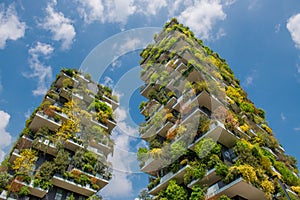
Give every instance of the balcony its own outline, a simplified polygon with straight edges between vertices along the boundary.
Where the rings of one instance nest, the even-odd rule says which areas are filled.
[[[22,135],[17,142],[17,148],[19,149],[30,148],[33,140],[28,137],[30,136]]]
[[[92,139],[91,141],[90,139],[89,146],[90,146],[100,150],[100,152],[101,150],[106,157],[109,153],[111,153],[113,149],[112,145],[108,145],[110,144],[108,142],[100,141],[97,142],[96,140]]]
[[[40,128],[44,126],[48,127],[50,130],[55,131],[62,125],[61,121],[55,121],[54,118],[48,116],[43,113],[44,112],[38,111],[34,117],[30,125],[29,124],[29,129],[33,130],[31,131],[36,131]]]
[[[108,119],[108,123],[107,124],[108,130],[109,132],[112,131],[113,128],[117,125],[115,121],[111,119]]]
[[[8,191],[5,190],[4,189],[0,195],[0,200],[17,200],[17,199],[9,197],[7,196],[9,195]]]
[[[174,123],[167,121],[162,125],[162,126],[157,128],[156,131],[157,134],[163,137],[165,137],[165,134],[166,136],[168,130],[173,126],[174,126]]]
[[[88,84],[89,82],[90,84],[90,80],[86,79],[82,74],[77,74],[77,78],[80,79]]]
[[[188,147],[189,149],[194,150],[195,146],[204,138],[211,138],[215,141],[220,143],[229,148],[233,147],[238,139],[239,139],[238,136],[235,135],[230,131],[225,128],[224,124],[218,121],[216,121],[210,125],[210,130],[199,138]]]
[[[72,99],[71,98],[71,94],[73,92],[69,89],[65,88],[61,88],[59,92],[59,95],[64,98],[68,100]]]
[[[99,189],[99,190],[106,186],[107,185],[109,181],[108,178],[104,178],[102,175],[98,174],[95,175],[88,173],[76,168],[73,169],[76,170],[81,171],[79,172],[86,175],[90,178],[94,178],[93,179],[97,180],[96,183],[100,188]]]
[[[111,105],[113,110],[114,110],[119,106],[119,102],[116,101],[104,95],[102,97],[104,101],[105,102],[106,102]]]
[[[152,85],[150,84],[146,84],[148,85],[141,86],[140,91],[141,95],[147,98],[148,96],[148,94],[150,90],[152,87]]]
[[[155,110],[157,110],[157,108],[160,104],[159,102],[154,99],[150,101],[143,107],[143,108],[140,112],[141,114],[146,115],[147,111],[150,113],[151,113]]]
[[[102,160],[106,160],[106,157],[105,152],[104,152],[100,149],[90,146],[88,146],[87,149],[88,150],[95,153],[96,154],[100,157],[104,159]]]
[[[50,140],[43,138],[39,138],[38,141],[38,143],[33,147],[39,150],[54,156],[56,156],[56,155],[58,151],[56,147]]]
[[[274,151],[269,148],[264,146],[260,147],[264,149],[267,151],[272,154],[275,158],[277,160],[278,160],[278,156],[273,152]]]
[[[68,78],[72,81],[73,85],[73,87],[76,87],[79,83],[79,81],[72,77],[71,77],[64,73],[61,73],[59,77],[55,83],[55,86],[59,88],[63,87],[63,81]]]
[[[211,95],[205,90],[201,92],[196,96],[193,95],[193,90],[191,90],[185,94],[183,94],[177,101],[175,105],[174,103],[173,109],[174,109],[180,112],[181,111],[185,108],[190,105],[194,105],[198,107],[205,107],[211,111],[215,110],[216,109],[220,106],[222,106],[222,104],[218,99]],[[184,96],[187,95],[189,95],[188,100],[184,100]]]
[[[37,196],[35,197],[43,198],[48,192],[48,190],[45,190],[38,187],[34,187],[33,182],[32,180],[30,184],[28,184],[24,182],[19,181],[15,179],[14,179],[12,184],[15,184],[23,186],[27,186],[30,192],[30,195]]]
[[[171,97],[165,105],[164,107],[167,109],[173,108],[172,107],[177,100],[177,98],[173,96],[174,97]]]
[[[82,148],[83,150],[84,146],[81,144],[80,144],[77,142],[70,139],[67,139],[64,144],[64,146],[65,148],[70,150],[74,152],[79,149]]]
[[[141,134],[141,138],[146,140],[147,139],[148,139],[156,134],[156,128],[161,127],[156,124],[152,124],[149,128],[147,125],[145,127],[141,127],[140,132]]]
[[[186,170],[189,166],[190,165],[186,165],[186,166],[182,168],[178,171],[174,173],[173,172],[169,172],[169,173],[162,177],[161,178],[159,184],[153,188],[148,192],[150,193],[148,194],[155,195],[160,191],[166,189],[168,185],[170,180],[176,180],[178,184],[180,184],[182,183],[184,179],[184,175],[186,172]]]
[[[9,161],[12,165],[17,158],[21,158],[21,154],[20,156],[19,151],[18,149],[14,149],[14,150],[11,155],[9,159]]]
[[[148,159],[143,166],[142,165],[141,171],[152,175],[156,175],[151,172],[153,172],[157,171],[157,170],[162,168],[163,166],[167,166],[166,165],[163,160],[159,158],[155,158],[149,157]]]
[[[187,186],[187,187],[192,188],[194,188],[192,187],[196,185],[205,186],[210,186],[215,183],[221,180],[221,178],[216,174],[215,169],[215,168],[212,169],[207,171],[204,177],[201,179],[192,180]]]
[[[213,185],[207,189],[207,195],[206,199],[215,199],[223,195],[227,195],[230,199],[236,196],[240,196],[246,199],[257,200],[267,200],[267,199],[264,192],[263,191],[248,183],[242,178],[239,178],[234,181],[228,184],[226,184],[221,181]]]
[[[63,178],[58,175],[54,175],[52,179],[52,181],[53,185],[59,187],[73,192],[76,193],[86,196],[90,196],[96,193],[97,191],[93,189],[88,185],[84,186],[80,184],[78,184],[72,181],[68,180],[67,180]]]
[[[91,122],[95,125],[99,126],[105,129],[106,130],[108,130],[108,126],[104,124],[102,124],[102,123],[97,121],[93,119],[91,119]]]
[[[69,120],[69,116],[66,114],[62,112],[59,112],[55,111],[55,115],[56,114],[60,117],[61,121],[64,121],[62,122]]]

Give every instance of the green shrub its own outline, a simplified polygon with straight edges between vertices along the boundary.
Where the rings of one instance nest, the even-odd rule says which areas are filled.
[[[26,186],[22,186],[19,191],[18,194],[18,195],[22,197],[25,196],[29,195],[30,193],[29,188]]]

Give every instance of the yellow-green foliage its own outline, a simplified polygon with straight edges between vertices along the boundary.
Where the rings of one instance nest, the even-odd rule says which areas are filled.
[[[275,191],[275,188],[273,182],[270,181],[266,179],[261,182],[261,186],[263,190],[266,194],[266,196],[268,199],[272,199],[272,195]]]
[[[154,149],[150,150],[150,154],[152,158],[157,159],[157,158],[161,158],[162,154],[162,149],[160,148],[152,148]]]
[[[226,93],[228,96],[229,97],[237,103],[239,104],[244,100],[244,96],[243,96],[240,88],[235,88],[231,86],[228,86],[226,92]]]
[[[16,158],[16,159],[12,168],[14,170],[21,173],[26,174],[28,175],[34,165],[34,163],[37,157],[37,155],[36,151],[29,149],[24,149],[20,154],[21,157]]]
[[[291,189],[297,193],[300,198],[300,186],[292,186]]]
[[[266,124],[262,124],[261,127],[266,131],[268,132],[266,133],[272,134],[272,129],[268,126]]]
[[[258,182],[258,180],[255,169],[251,166],[247,164],[243,165],[229,167],[231,168],[229,169],[231,172],[236,171],[239,173],[237,174],[241,174],[244,180],[250,183],[254,184]]]
[[[249,126],[245,123],[241,126],[240,127],[243,132],[247,132],[249,130]]]

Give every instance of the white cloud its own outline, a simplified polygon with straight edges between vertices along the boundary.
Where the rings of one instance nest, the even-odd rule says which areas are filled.
[[[282,121],[285,121],[286,120],[286,116],[283,114],[285,113],[281,113],[280,118],[281,116]]]
[[[103,1],[101,0],[75,0],[79,5],[77,9],[81,17],[88,24],[93,22],[100,21],[101,23],[110,22],[115,22],[123,24],[126,24],[127,20],[129,16],[135,13],[136,9],[135,5],[134,4],[134,0],[126,0],[128,1],[120,0]]]
[[[127,38],[124,44],[122,44],[117,46],[119,50],[119,52],[118,53],[122,55],[122,54],[127,53],[138,49],[136,48],[141,45],[139,44],[142,44],[142,41],[140,39],[136,38]]]
[[[295,127],[294,130],[296,131],[300,131],[300,127]]]
[[[168,5],[168,4],[167,0],[139,0],[138,3],[138,8],[139,12],[140,12],[146,15],[156,15],[160,10]]]
[[[106,11],[107,19],[110,22],[118,22],[122,24],[126,24],[127,20],[130,15],[134,14],[136,10],[136,6],[134,4],[134,0],[126,0],[128,1],[120,0],[114,0],[110,1],[106,1],[106,7],[107,13]]]
[[[99,21],[103,23],[105,20],[104,10],[104,6],[102,2],[102,0],[75,0],[75,2],[78,2],[80,6],[79,5],[77,9],[80,15],[84,20],[88,24],[93,22],[95,21]]]
[[[300,49],[300,25],[299,27],[300,21],[300,13],[299,13],[295,15],[294,15],[288,19],[287,24],[286,26],[291,35],[293,42],[294,40],[295,46],[295,47]]]
[[[54,1],[54,4],[48,4],[47,8],[46,9],[46,14],[47,14],[43,22],[43,23],[40,24],[43,28],[52,32],[52,39],[56,41],[61,41],[63,45],[60,47],[64,50],[69,49],[76,35],[75,29],[70,19],[65,17],[63,13],[59,12],[55,12],[53,5],[57,4]]]
[[[226,15],[223,10],[223,6],[220,0],[202,0],[198,1],[195,1],[193,5],[186,7],[184,11],[179,14],[178,19],[179,21],[187,26],[199,36],[203,39],[211,39],[212,37],[212,31],[214,26],[218,21],[225,20],[226,16]]]
[[[11,137],[10,133],[7,132],[6,129],[10,119],[10,115],[7,113],[1,110],[0,111],[0,139],[1,137],[0,144],[0,162],[2,162],[5,156],[5,153],[3,149],[11,144]]]
[[[248,10],[252,10],[253,11],[258,10],[261,6],[261,4],[262,2],[258,0],[254,0],[250,1],[250,4],[248,6]]]
[[[251,85],[253,82],[254,77],[250,76],[247,76],[244,82],[244,85],[247,86]]]
[[[19,21],[14,5],[12,4],[5,10],[4,4],[0,4],[0,49],[2,49],[5,47],[7,40],[16,40],[20,38],[24,37],[25,33],[26,25],[24,22]]]
[[[46,92],[49,84],[52,79],[52,70],[51,66],[46,66],[41,62],[39,57],[43,55],[43,58],[47,58],[53,53],[54,49],[51,45],[39,42],[37,42],[36,46],[29,49],[30,58],[29,59],[29,66],[32,71],[31,73],[23,73],[24,76],[28,78],[38,78],[38,82],[37,89],[34,90],[33,93],[35,96],[40,95],[44,95]]]

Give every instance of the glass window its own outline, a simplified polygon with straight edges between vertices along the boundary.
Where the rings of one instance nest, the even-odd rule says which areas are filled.
[[[57,191],[54,199],[57,200],[61,200],[62,198],[62,190],[61,189],[57,189]]]

